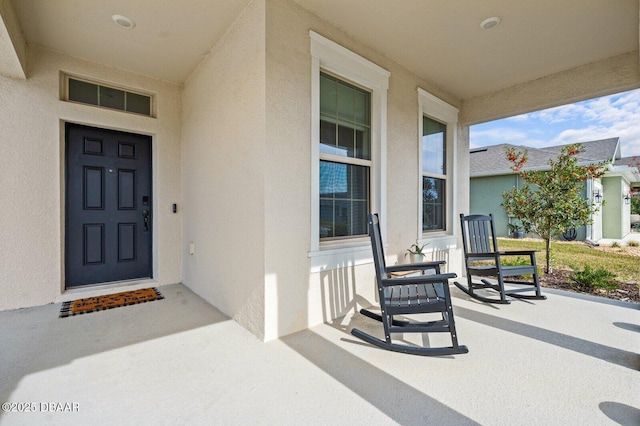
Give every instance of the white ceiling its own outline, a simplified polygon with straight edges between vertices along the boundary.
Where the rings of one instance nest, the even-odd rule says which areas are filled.
[[[377,0],[295,0],[299,4],[381,52],[462,99],[468,98],[616,55],[638,49],[638,0],[405,0],[399,1]],[[479,25],[484,19],[493,16],[502,17],[500,25],[491,30],[482,30]]]
[[[465,99],[581,65],[638,49],[638,0],[297,0],[293,1],[343,30],[357,39],[460,98]],[[126,69],[178,83],[183,82],[251,0],[12,0],[25,36],[28,41],[56,51]],[[115,14],[127,15],[137,23],[136,27],[128,30],[117,27],[110,18]],[[502,17],[502,23],[492,30],[482,30],[479,25],[483,19],[495,15]]]
[[[215,43],[231,25],[250,0],[25,0],[12,0],[19,22],[28,41],[55,51],[148,75],[172,82],[181,83],[189,76]],[[137,25],[131,29],[125,29],[118,26],[111,20],[114,14],[123,15],[132,19]]]

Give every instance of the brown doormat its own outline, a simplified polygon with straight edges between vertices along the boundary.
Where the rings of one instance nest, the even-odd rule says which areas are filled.
[[[164,296],[155,288],[148,288],[137,290],[124,292],[108,295],[85,298],[63,303],[59,317],[61,318],[109,309],[152,301],[164,299]]]

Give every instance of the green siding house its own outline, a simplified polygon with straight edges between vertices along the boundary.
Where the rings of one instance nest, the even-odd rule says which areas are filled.
[[[593,224],[577,229],[576,239],[596,242],[602,238],[613,239],[622,239],[631,231],[629,198],[631,189],[639,184],[638,161],[633,157],[621,158],[619,138],[618,137],[581,143],[586,150],[579,158],[579,164],[586,164],[604,161],[608,163],[608,170],[603,177],[585,182],[583,196],[600,206],[599,212],[593,215]],[[548,168],[548,160],[557,158],[562,146],[553,146],[540,149],[506,144],[470,149],[470,214],[494,214],[497,236],[510,236],[509,223],[517,224],[517,219],[508,217],[501,205],[503,201],[502,193],[514,187],[520,187],[523,183],[518,174],[512,171],[506,156],[506,149],[513,148],[517,151],[528,150],[528,159],[525,170],[543,170]]]

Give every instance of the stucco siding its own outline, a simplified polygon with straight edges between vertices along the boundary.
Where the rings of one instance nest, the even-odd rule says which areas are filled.
[[[266,34],[267,110],[266,130],[265,229],[266,290],[267,295],[266,340],[290,333],[307,327],[311,309],[309,281],[310,260],[307,255],[310,245],[311,213],[310,199],[311,171],[310,163],[311,153],[310,137],[311,95],[309,38],[308,34],[309,18],[297,6],[277,1],[268,1],[266,11]]]
[[[640,87],[640,63],[638,50],[627,53],[540,78],[524,83],[493,92],[486,95],[475,97],[464,101],[460,119],[462,124],[471,125],[513,116],[539,110],[630,90]]]
[[[470,182],[470,209],[469,214],[493,214],[497,235],[501,237],[505,237],[509,235],[509,231],[508,227],[509,219],[504,209],[501,205],[503,201],[502,193],[509,190],[515,186],[520,188],[521,182],[517,175],[506,175],[504,176],[497,176],[473,178]]]
[[[265,38],[264,1],[255,1],[247,7],[185,84],[183,98],[183,168],[184,228],[184,271],[183,282],[195,292],[258,336],[264,337],[264,271],[265,169],[268,163],[265,148]],[[195,254],[188,254],[192,243]]]
[[[0,215],[0,287],[3,295],[0,299],[0,310],[40,305],[52,302],[64,292],[64,121],[106,128],[151,135],[153,151],[153,277],[158,284],[175,283],[181,280],[181,214],[172,214],[171,205],[180,202],[180,86],[88,62],[35,47],[28,49],[29,77],[26,81],[0,77],[0,98],[3,108],[0,118],[0,144],[2,152],[0,159],[0,199],[6,201]],[[157,117],[153,118],[60,101],[60,71],[155,94],[157,104]]]
[[[509,190],[514,187],[521,188],[523,184],[522,180],[515,174],[510,175],[489,176],[481,177],[475,177],[470,180],[470,214],[493,214],[497,237],[506,237],[511,235],[508,226],[510,222],[507,213],[501,205],[504,201],[502,193]],[[576,240],[584,240],[586,237],[586,228],[582,226],[575,230],[577,231]],[[586,185],[582,190],[581,196],[586,197]],[[519,223],[513,218],[510,223]],[[531,234],[530,237],[539,237],[535,234]]]
[[[12,4],[9,0],[0,0],[0,58],[2,58],[2,62],[0,62],[0,74],[16,78],[22,79],[26,78],[27,58],[27,46],[25,38],[21,30],[18,18]]]
[[[266,284],[266,339],[300,330],[336,318],[351,309],[376,303],[373,263],[356,266],[347,259],[341,264],[328,264],[311,273],[311,260],[308,256],[311,245],[311,112],[311,60],[309,29],[314,31],[391,72],[389,83],[387,109],[387,211],[379,212],[387,218],[388,263],[406,262],[403,256],[405,249],[418,238],[418,103],[417,86],[459,107],[457,100],[382,55],[367,47],[293,3],[285,0],[267,1],[266,87],[267,92],[266,127],[267,143],[265,171],[265,252]],[[433,255],[450,260],[449,269],[461,273],[461,258],[455,249],[443,249]],[[458,206],[466,206],[468,197],[465,178],[463,173],[454,192]],[[463,138],[463,146],[457,146],[458,155],[464,159],[468,150],[467,140]]]
[[[602,214],[606,219],[603,223],[602,237],[610,239],[621,239],[630,233],[630,204],[625,204],[623,197],[629,190],[629,185],[622,176],[613,176],[602,178],[604,201],[602,208]]]

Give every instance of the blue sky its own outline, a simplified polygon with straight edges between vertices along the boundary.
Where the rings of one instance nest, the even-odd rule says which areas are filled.
[[[640,89],[557,107],[472,126],[470,130],[470,147],[474,148],[505,143],[528,146],[537,148],[616,137],[620,137],[621,153],[623,157],[640,155]]]

